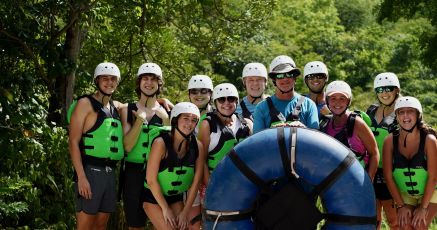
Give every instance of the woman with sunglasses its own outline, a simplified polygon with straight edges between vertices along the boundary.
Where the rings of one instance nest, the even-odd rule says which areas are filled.
[[[127,153],[124,160],[124,164],[121,170],[120,182],[122,189],[125,217],[129,229],[143,229],[146,224],[146,215],[142,206],[141,195],[144,188],[146,156],[148,150],[145,146],[148,142],[150,130],[169,124],[169,117],[167,111],[158,103],[157,98],[163,85],[163,79],[161,67],[154,63],[144,63],[139,68],[137,74],[135,91],[139,98],[138,102],[129,103],[121,112],[121,118],[123,126],[124,137],[123,141],[125,150]]]
[[[376,142],[370,129],[362,118],[356,113],[348,110],[352,100],[352,91],[349,85],[343,81],[332,81],[326,88],[325,92],[327,105],[333,116],[321,127],[321,131],[335,138],[341,142],[353,152],[362,165],[367,171],[372,181],[376,172],[379,158],[379,154]]]
[[[206,152],[206,162],[204,170],[204,184],[207,185],[210,173],[214,170],[217,165],[236,144],[252,134],[252,121],[236,114],[235,112],[239,99],[238,91],[234,85],[229,83],[224,83],[216,86],[213,91],[213,102],[216,109],[214,112],[207,113],[207,116],[200,125],[198,137],[202,143]]]
[[[372,124],[371,129],[375,137],[379,151],[382,155],[383,149],[384,139],[397,128],[397,123],[395,117],[394,107],[396,99],[400,96],[400,84],[397,76],[394,73],[388,72],[377,74],[374,80],[374,89],[379,103],[372,105],[367,109],[367,113],[371,119]],[[375,175],[374,184],[375,193],[377,201],[377,229],[380,229],[382,218],[382,211],[384,211],[387,221],[391,229],[398,229],[398,224],[396,210],[393,206],[393,201],[384,179],[383,171],[382,156],[379,162],[377,171]]]
[[[326,66],[323,62],[317,61],[313,61],[306,64],[304,68],[304,81],[308,88],[310,92],[305,96],[309,98],[314,101],[317,107],[318,115],[320,121],[321,116],[325,116],[331,113],[326,105],[324,89],[329,79],[328,70]]]
[[[398,224],[401,229],[427,229],[431,222],[437,214],[437,190],[436,186],[437,174],[437,148],[436,131],[431,127],[424,123],[422,107],[419,101],[413,97],[400,97],[396,102],[394,108],[398,125],[400,129],[390,134],[385,138],[383,148],[383,171],[387,186],[392,196],[397,213]]]
[[[211,100],[213,87],[213,83],[209,77],[205,75],[193,75],[189,81],[188,86],[189,96],[190,102],[194,104],[199,108],[200,112],[200,116],[199,125],[205,118],[207,113],[212,111]],[[200,194],[198,191],[192,206],[189,212],[189,217],[190,223],[188,229],[200,229],[201,221],[201,209]],[[197,135],[199,126],[197,126],[193,135]],[[189,193],[184,193],[184,201],[186,201],[187,195]],[[201,185],[201,190],[206,186]]]
[[[157,138],[152,141],[151,150],[148,159],[146,173],[146,182],[143,194],[143,208],[149,218],[156,229],[187,229],[189,222],[189,211],[194,201],[202,175],[203,165],[205,160],[202,154],[202,143],[196,139],[193,133],[200,117],[199,109],[193,104],[189,102],[182,102],[175,105],[171,112],[171,131],[162,133]],[[183,199],[183,193],[189,191],[184,206]]]

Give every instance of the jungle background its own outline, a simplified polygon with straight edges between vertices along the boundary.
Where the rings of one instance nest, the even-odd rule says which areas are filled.
[[[125,103],[136,100],[134,86],[137,69],[143,62],[156,62],[164,71],[165,89],[162,95],[174,103],[187,100],[187,83],[192,74],[205,74],[211,77],[215,85],[224,82],[234,83],[244,93],[241,76],[244,65],[250,62],[261,62],[268,66],[274,57],[283,54],[291,56],[302,70],[307,61],[321,60],[328,65],[330,81],[338,79],[347,81],[353,88],[353,109],[366,110],[376,99],[373,89],[373,79],[379,72],[395,72],[400,79],[402,95],[417,96],[423,104],[425,122],[437,127],[437,86],[435,76],[437,68],[437,1],[413,0],[408,1],[396,0],[247,0],[70,0],[1,0],[0,5],[0,228],[43,229],[73,229],[75,224],[72,169],[67,146],[67,125],[65,119],[66,110],[75,97],[95,91],[92,81],[95,66],[102,61],[116,62],[123,76],[114,98]],[[117,212],[110,220],[110,229],[124,229],[123,212]],[[300,78],[296,90],[302,94],[308,91]],[[273,85],[269,82],[267,93],[273,94]]]

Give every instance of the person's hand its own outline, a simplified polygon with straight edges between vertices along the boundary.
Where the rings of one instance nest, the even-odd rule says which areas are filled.
[[[325,115],[325,116],[330,114],[331,113],[329,109],[325,104],[321,109],[320,112],[321,115]]]
[[[78,189],[79,195],[86,199],[90,199],[92,198],[92,194],[91,189],[89,182],[86,177],[81,177],[83,178],[78,178],[77,185],[78,183]]]
[[[169,118],[167,111],[161,106],[155,106],[155,107],[151,109],[154,111],[157,116],[164,120]]]
[[[174,106],[174,104],[167,99],[165,98],[158,98],[157,100],[160,105],[165,108],[166,111],[171,111],[171,110]]]
[[[168,224],[174,229],[176,229],[177,226],[175,217],[171,209],[167,207],[168,208],[162,209],[163,216],[166,224]]]
[[[426,218],[428,214],[428,209],[424,208],[423,208],[420,206],[414,210],[413,215],[412,223],[413,227],[418,228],[422,226],[422,223],[424,228],[426,225]]]
[[[183,210],[177,217],[178,228],[183,230],[188,228],[189,222],[188,217],[188,213]]]
[[[404,205],[404,206],[400,208],[397,210],[398,220],[399,224],[401,227],[406,226],[410,224],[411,217],[412,215],[411,210]]]
[[[286,126],[289,127],[301,127],[305,128],[306,126],[304,124],[299,121],[294,121],[290,123],[286,123]]]
[[[132,112],[137,119],[142,119],[140,120],[146,121],[147,115],[145,111],[141,109],[139,109],[136,111],[132,110]]]

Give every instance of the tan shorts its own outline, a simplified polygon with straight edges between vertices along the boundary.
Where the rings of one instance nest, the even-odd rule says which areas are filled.
[[[405,203],[409,205],[416,206],[418,206],[422,201],[423,195],[411,195],[406,192],[401,192],[401,196],[404,202]],[[431,198],[430,203],[437,203],[437,188],[436,191],[435,189]]]

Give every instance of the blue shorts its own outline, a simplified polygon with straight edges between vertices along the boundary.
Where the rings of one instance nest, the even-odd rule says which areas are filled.
[[[77,182],[75,182],[74,186],[76,197],[76,212],[82,211],[90,215],[95,215],[99,212],[111,213],[116,211],[116,200],[117,196],[116,189],[116,168],[108,166],[97,166],[88,164],[84,166],[84,171],[91,188],[92,195],[91,199],[86,199],[79,195]]]

